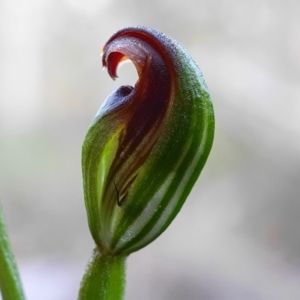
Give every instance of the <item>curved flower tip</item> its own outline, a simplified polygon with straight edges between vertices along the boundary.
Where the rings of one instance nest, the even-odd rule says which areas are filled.
[[[162,233],[176,216],[190,192],[206,161],[212,145],[214,130],[214,114],[209,94],[200,70],[188,53],[173,39],[153,29],[142,27],[129,27],[116,32],[107,42],[103,49],[102,63],[112,78],[116,78],[118,64],[125,59],[131,60],[135,66],[139,77],[134,87],[130,86],[122,86],[108,96],[102,105],[89,130],[83,145],[82,162],[85,199],[90,231],[100,251],[104,254],[128,254],[145,246]]]

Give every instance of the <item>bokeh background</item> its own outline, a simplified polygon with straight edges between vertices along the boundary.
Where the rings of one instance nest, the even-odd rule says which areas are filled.
[[[102,69],[99,56],[101,48],[110,35],[121,27],[138,24],[153,27],[177,39],[192,55],[200,66],[211,92],[216,114],[215,143],[206,167],[181,212],[166,232],[148,247],[132,255],[128,260],[126,299],[219,300],[300,299],[300,79],[300,2],[296,0],[185,0],[43,0],[0,0],[0,196],[12,244],[28,298],[34,300],[68,300],[76,299],[80,281],[94,245],[88,230],[83,199],[80,158],[81,147],[87,128],[103,100],[115,88],[123,84],[134,84],[137,76],[132,64],[125,64],[119,71],[119,79],[114,83]]]

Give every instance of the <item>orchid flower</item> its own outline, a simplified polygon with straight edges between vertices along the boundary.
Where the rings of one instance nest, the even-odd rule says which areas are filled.
[[[122,86],[110,94],[99,109],[87,133],[82,150],[82,161],[84,192],[89,227],[96,246],[81,285],[80,299],[122,299],[124,293],[125,261],[128,255],[146,246],[161,234],[177,215],[196,181],[206,161],[212,146],[214,131],[214,113],[207,86],[199,68],[192,58],[175,40],[160,32],[146,27],[129,27],[116,32],[103,47],[102,63],[112,79],[117,79],[117,67],[123,60],[131,60],[137,70],[138,78],[135,86]]]

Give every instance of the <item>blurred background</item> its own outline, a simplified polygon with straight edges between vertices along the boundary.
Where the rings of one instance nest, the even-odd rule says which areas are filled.
[[[80,281],[94,245],[88,230],[83,198],[81,171],[81,147],[87,128],[103,100],[115,88],[123,84],[134,84],[137,75],[131,63],[125,64],[119,71],[119,79],[113,82],[102,68],[99,54],[104,42],[120,27],[139,24],[153,27],[177,39],[192,55],[202,69],[213,99],[216,117],[216,128],[214,146],[206,166],[181,212],[166,232],[148,247],[132,255],[128,260],[126,299],[195,300],[300,299],[300,72],[300,2],[296,0],[222,0],[131,0],[127,1],[115,0],[0,0],[0,196],[12,245],[19,266],[28,300],[76,300]]]

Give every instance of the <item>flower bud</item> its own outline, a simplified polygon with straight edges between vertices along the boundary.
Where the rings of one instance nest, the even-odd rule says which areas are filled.
[[[138,79],[134,87],[122,86],[109,95],[100,108],[89,129],[83,144],[82,155],[82,162],[85,202],[90,230],[94,240],[102,254],[122,254],[126,255],[147,245],[164,231],[178,213],[197,179],[206,161],[212,145],[214,130],[214,113],[208,90],[200,70],[188,53],[173,39],[155,30],[144,27],[130,27],[118,31],[108,40],[103,49],[102,63],[107,69],[110,76],[115,80],[118,63],[126,59],[131,60],[137,69]]]

